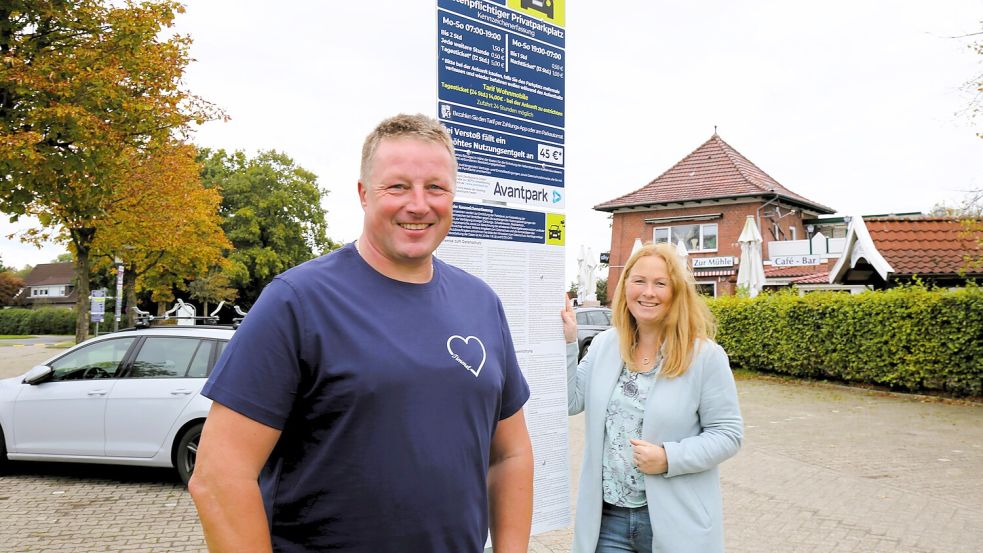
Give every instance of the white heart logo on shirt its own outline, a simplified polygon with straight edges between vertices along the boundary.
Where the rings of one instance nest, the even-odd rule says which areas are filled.
[[[485,348],[480,339],[475,336],[469,336],[465,338],[457,335],[453,335],[447,339],[446,346],[450,356],[464,367],[477,378],[482,369],[486,359],[486,353]],[[472,341],[476,342],[478,347],[473,345],[469,345]]]

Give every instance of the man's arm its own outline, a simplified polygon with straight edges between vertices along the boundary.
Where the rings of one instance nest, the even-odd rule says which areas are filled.
[[[492,440],[488,479],[490,510],[490,527],[493,547],[496,553],[523,553],[527,552],[531,528],[533,485],[533,458],[532,449],[522,409],[509,417],[499,422]]]
[[[206,421],[198,448],[195,470],[189,484],[189,489],[197,508],[210,552],[270,552],[272,548],[269,526],[258,483],[258,476],[280,436],[280,431],[250,419],[214,401]]]

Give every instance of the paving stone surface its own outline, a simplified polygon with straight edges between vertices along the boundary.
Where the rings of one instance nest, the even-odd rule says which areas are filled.
[[[921,553],[980,552],[983,542],[983,405],[877,392],[819,384],[804,384],[752,377],[737,382],[747,429],[743,450],[721,467],[728,552],[900,552]],[[52,463],[14,463],[10,472],[0,476],[0,552],[189,552],[206,551],[191,498],[170,470]],[[17,375],[56,352],[42,346],[0,347],[0,377]],[[568,552],[572,533],[569,528],[534,536],[529,551],[536,553]],[[571,473],[579,472],[583,430],[583,416],[570,418]]]
[[[822,385],[804,385],[756,378],[738,382],[746,428],[743,452],[722,466],[728,551],[849,552],[873,551],[924,552],[978,552],[983,550],[983,419],[983,404],[941,402],[934,399]]]

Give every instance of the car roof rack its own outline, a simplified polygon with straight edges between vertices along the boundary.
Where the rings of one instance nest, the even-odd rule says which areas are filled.
[[[147,311],[140,310],[138,307],[134,306],[132,308],[136,316],[134,326],[136,328],[148,328],[152,326],[159,328],[162,321],[194,321],[194,325],[200,324],[210,326],[217,326],[219,320],[218,313],[224,305],[224,301],[220,302],[216,308],[209,314],[204,316],[171,315],[186,305],[179,297],[174,307],[166,312],[161,316],[156,316]],[[233,323],[231,328],[237,329],[248,312],[243,311],[238,305],[232,306],[239,317],[233,318]],[[182,326],[191,326],[189,325],[179,325]]]

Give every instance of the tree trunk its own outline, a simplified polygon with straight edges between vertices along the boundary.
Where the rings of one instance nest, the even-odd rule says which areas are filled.
[[[76,309],[76,330],[75,337],[76,343],[80,343],[84,341],[88,338],[90,310],[90,281],[89,283],[90,269],[89,250],[78,246],[78,241],[76,241],[75,262],[76,290],[77,294]]]
[[[135,326],[135,313],[133,308],[137,306],[135,286],[137,275],[133,267],[127,267],[124,273],[124,289],[126,300],[124,306],[126,307],[124,320],[127,327],[131,327]]]

